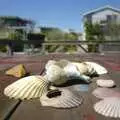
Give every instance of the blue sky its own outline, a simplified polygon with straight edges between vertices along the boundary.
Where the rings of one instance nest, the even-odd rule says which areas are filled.
[[[92,9],[93,9],[107,5],[110,5],[114,7],[120,8],[120,0],[0,0],[0,15],[18,16],[23,17],[29,19],[35,20],[38,27],[39,26],[47,26],[58,27],[62,29],[66,29],[71,28],[69,29],[74,29],[77,31],[82,31],[82,14]]]

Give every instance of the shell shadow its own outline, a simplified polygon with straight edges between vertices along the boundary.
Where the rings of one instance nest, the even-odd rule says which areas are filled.
[[[79,79],[71,79],[73,80],[69,80],[65,83],[61,85],[53,85],[56,87],[66,87],[79,84],[90,84],[92,82],[90,81],[89,83]]]

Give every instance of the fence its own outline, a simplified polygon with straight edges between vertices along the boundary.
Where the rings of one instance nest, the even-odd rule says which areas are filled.
[[[109,49],[108,51],[112,49],[110,48],[114,46],[115,49],[117,45],[118,50],[117,48],[117,51],[120,51],[120,41],[100,41],[102,40],[94,41],[77,41],[79,40],[73,41],[68,41],[70,40],[64,41],[54,41],[56,40],[50,41],[43,41],[45,42],[41,41],[43,42],[36,40],[32,40],[28,41],[24,40],[6,40],[4,39],[0,40],[0,41],[0,45],[6,45],[7,47],[7,54],[11,56],[12,54],[13,56],[14,49],[13,51],[12,46],[16,44],[18,45],[22,44],[21,45],[27,44],[28,45],[33,45],[33,51],[34,49],[34,45],[39,45],[43,47],[44,49],[42,50],[45,50],[45,47],[48,46],[52,45],[53,46],[57,45],[62,46],[73,45],[78,46],[85,52],[89,52],[89,49],[84,48],[83,45],[92,46],[97,47],[97,51],[98,50],[97,52],[102,52],[102,51],[106,50],[106,52],[108,47]]]

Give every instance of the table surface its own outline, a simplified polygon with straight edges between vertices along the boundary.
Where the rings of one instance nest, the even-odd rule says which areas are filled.
[[[113,118],[105,117],[96,113],[93,108],[93,105],[100,99],[98,99],[91,94],[94,89],[97,88],[96,83],[96,79],[102,78],[107,79],[112,79],[116,82],[117,87],[113,89],[119,89],[120,87],[120,54],[116,53],[117,54],[107,54],[103,55],[97,54],[75,54],[71,55],[65,54],[51,54],[43,56],[28,56],[22,55],[24,56],[6,57],[0,58],[0,120],[28,120],[49,120],[47,119],[54,120],[119,120]],[[28,72],[30,72],[33,74],[42,74],[44,70],[44,67],[46,63],[49,59],[53,59],[57,60],[62,59],[67,59],[73,61],[91,61],[96,62],[102,65],[107,68],[109,73],[98,77],[92,78],[92,82],[88,87],[88,91],[76,91],[78,95],[79,96],[77,97],[82,96],[83,100],[83,103],[79,106],[75,108],[69,109],[58,109],[50,107],[42,107],[40,103],[39,99],[37,99],[26,101],[22,101],[11,99],[7,98],[9,97],[4,96],[3,91],[6,86],[17,80],[17,78],[5,75],[4,72],[6,70],[13,66],[21,63],[24,64]],[[75,85],[67,85],[69,86],[65,86],[72,91],[74,91]]]

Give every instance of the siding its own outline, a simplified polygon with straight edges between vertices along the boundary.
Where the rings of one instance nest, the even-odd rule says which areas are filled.
[[[108,9],[108,10],[101,11],[91,15],[92,17],[92,23],[98,23],[102,20],[107,20],[107,15],[116,15],[117,17],[117,22],[119,22],[120,20],[120,13],[116,12],[112,10]]]

